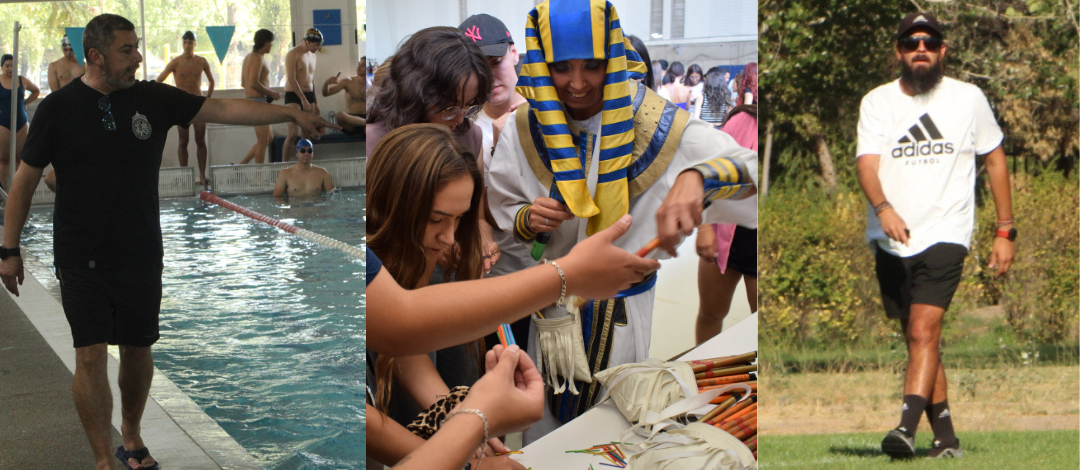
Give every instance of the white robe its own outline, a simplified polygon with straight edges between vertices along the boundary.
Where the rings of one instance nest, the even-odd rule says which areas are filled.
[[[657,236],[656,212],[670,191],[678,175],[684,170],[717,157],[735,158],[743,162],[757,186],[757,154],[739,146],[730,135],[714,129],[708,122],[691,118],[687,124],[674,157],[665,171],[646,191],[629,201],[629,212],[633,217],[633,224],[627,233],[615,241],[614,245],[634,253]],[[489,169],[488,204],[497,224],[512,233],[516,215],[524,205],[533,203],[538,197],[550,197],[550,190],[542,184],[534,174],[521,147],[516,121],[517,113],[512,113],[502,131]],[[650,345],[652,313],[655,288],[626,299],[628,325],[615,327],[608,367],[647,360]],[[756,197],[740,200],[715,200],[703,215],[705,223],[727,223],[757,228]],[[587,220],[578,218],[563,222],[553,234],[544,253],[545,258],[554,259],[567,255],[576,243],[586,237]],[[545,418],[526,431],[525,442],[532,442],[560,425],[545,406]],[[595,195],[600,147],[600,136],[596,135],[587,180],[590,193]],[[576,123],[593,134],[600,134],[601,113],[587,120]],[[529,350],[534,361],[538,352],[535,325],[530,329]],[[654,250],[651,258],[664,259],[670,257],[664,250]],[[523,243],[514,237],[513,242],[529,251],[533,240]]]

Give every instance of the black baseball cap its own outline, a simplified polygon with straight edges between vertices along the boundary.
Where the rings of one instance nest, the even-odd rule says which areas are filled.
[[[510,45],[514,43],[509,31],[499,19],[486,14],[479,14],[468,17],[458,28],[462,32],[477,45],[487,57],[501,57],[505,55]]]
[[[183,40],[187,40],[196,41],[196,38],[195,33],[189,30],[184,33],[182,37]]]
[[[911,30],[917,28],[922,28],[927,30],[937,37],[943,37],[941,26],[932,14],[923,12],[917,12],[907,15],[901,22],[897,31],[897,40],[901,39],[908,35]]]

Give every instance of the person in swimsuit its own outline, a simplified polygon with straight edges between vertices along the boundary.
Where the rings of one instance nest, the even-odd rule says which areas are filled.
[[[338,80],[338,76],[331,76],[324,83],[321,94],[325,97],[329,97],[343,90],[346,92],[346,111],[339,112],[336,116],[337,124],[341,126],[344,134],[351,135],[359,135],[365,132],[366,120],[366,76],[364,72],[364,61],[362,57],[356,69],[357,75],[353,77]]]
[[[313,145],[310,140],[301,138],[298,142],[296,149],[297,163],[289,168],[282,169],[279,173],[273,194],[275,198],[291,196],[318,196],[325,192],[334,191],[331,175],[323,168],[311,164],[313,157]]]
[[[321,32],[317,29],[311,28],[306,33],[302,42],[287,53],[285,59],[286,79],[284,99],[285,105],[291,107],[316,114],[320,114],[314,91],[314,76],[316,65],[316,55],[313,53],[319,49],[323,40]],[[282,160],[287,161],[292,157],[283,150],[294,147],[300,131],[298,127],[291,125],[288,128],[288,134],[283,145]]]
[[[249,100],[271,103],[281,98],[281,94],[271,89],[269,83],[269,69],[263,57],[270,52],[275,38],[274,34],[266,29],[261,29],[255,32],[253,50],[244,59],[241,78],[241,84],[245,91],[245,98]],[[270,125],[254,126],[257,139],[245,157],[239,163],[246,164],[253,160],[259,164],[264,163],[267,150],[273,137]]]
[[[64,56],[48,65],[48,82],[50,91],[56,91],[84,73],[83,67],[79,64],[69,39],[66,35],[62,39],[61,45]]]
[[[7,190],[9,176],[11,127],[11,91],[13,87],[13,56],[5,53],[0,59],[0,65],[2,65],[3,73],[0,77],[0,119],[0,147],[0,178],[2,188]],[[28,118],[25,106],[37,99],[40,93],[39,88],[31,81],[19,75],[19,85],[17,91],[16,155],[21,154],[28,131]],[[30,96],[24,100],[24,96],[26,89],[31,92]]]
[[[205,58],[195,55],[196,37],[192,31],[186,31],[182,36],[183,52],[178,56],[170,61],[155,80],[163,83],[172,73],[175,86],[187,92],[198,96],[202,96],[202,75],[206,75],[208,86],[206,97],[211,97],[215,87],[215,81],[208,62]],[[199,171],[198,184],[204,184],[206,180],[206,168],[208,156],[208,148],[206,144],[206,123],[193,124],[194,129]],[[188,148],[190,132],[188,126],[177,126],[178,136],[178,150],[177,155],[180,166],[187,167],[189,155]]]

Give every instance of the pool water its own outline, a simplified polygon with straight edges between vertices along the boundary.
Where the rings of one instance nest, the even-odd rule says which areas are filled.
[[[160,320],[161,339],[154,347],[155,365],[239,443],[269,469],[365,468],[364,407],[365,359],[365,309],[363,264],[338,250],[318,245],[215,205],[195,199],[161,200],[161,220],[164,248],[163,296]],[[364,243],[365,195],[361,190],[340,192],[328,198],[300,204],[283,204],[268,196],[235,196],[227,200],[271,217],[358,247]],[[52,208],[34,208],[24,233],[23,244],[51,268],[52,260]]]

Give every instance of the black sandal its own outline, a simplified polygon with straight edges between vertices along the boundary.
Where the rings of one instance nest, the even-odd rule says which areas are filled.
[[[134,458],[140,462],[150,455],[149,449],[145,447],[139,450],[131,451],[126,450],[123,446],[119,446],[116,452],[116,456],[128,470],[136,470],[128,464],[128,460]],[[159,463],[155,460],[154,465],[140,467],[140,470],[159,470],[160,468]]]

